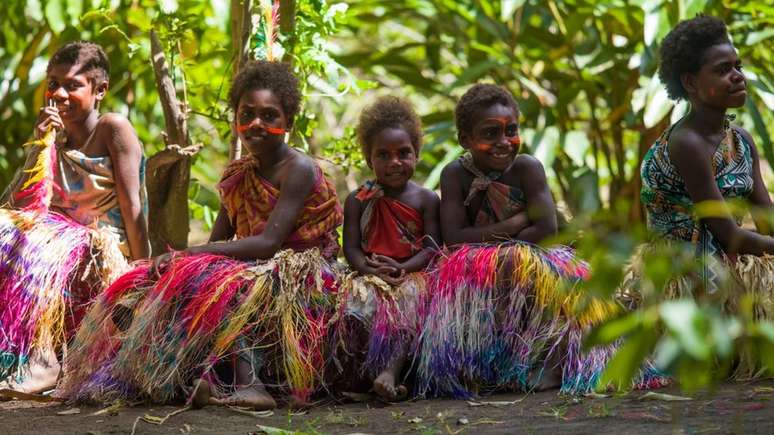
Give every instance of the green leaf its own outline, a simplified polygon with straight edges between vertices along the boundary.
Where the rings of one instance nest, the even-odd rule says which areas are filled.
[[[663,86],[659,86],[646,103],[644,118],[643,117],[645,128],[651,128],[660,122],[669,112],[672,108],[674,104],[668,97],[667,91]]]
[[[608,364],[602,374],[596,388],[597,391],[606,391],[608,386],[618,389],[626,389],[630,387],[632,379],[639,369],[646,356],[650,354],[652,351],[657,339],[657,335],[656,331],[652,330],[641,329],[627,340],[618,350]]]
[[[25,5],[25,15],[31,19],[38,22],[42,22],[44,17],[43,18],[42,8],[39,0],[28,0]]]
[[[759,43],[764,40],[774,36],[774,27],[770,27],[766,29],[759,31],[749,33],[745,41],[745,45],[754,45]]]
[[[507,21],[511,19],[513,15],[519,8],[523,6],[526,0],[501,0],[501,21]]]
[[[733,318],[728,319],[720,317],[719,312],[714,315],[710,316],[710,324],[713,343],[719,357],[725,359],[731,357],[734,341],[738,338],[741,333],[741,324],[737,319]]]
[[[562,146],[564,151],[573,161],[576,165],[581,167],[585,166],[585,159],[590,146],[590,142],[586,133],[579,130],[568,131],[564,136],[563,144]]]
[[[640,312],[632,312],[608,321],[594,328],[589,332],[584,341],[584,348],[588,349],[596,345],[602,345],[611,343],[620,338],[624,338],[637,328],[642,326],[643,320]]]
[[[666,335],[659,340],[654,353],[654,363],[656,367],[663,369],[669,369],[680,356],[682,353],[679,342],[673,337]]]
[[[83,11],[83,0],[71,0],[67,1],[66,12],[70,19],[70,25],[74,27],[79,24],[80,17]]]
[[[559,129],[555,126],[550,126],[539,132],[535,136],[539,138],[537,143],[531,144],[530,148],[534,156],[548,169],[553,163],[559,143]]]
[[[501,65],[498,61],[490,60],[478,63],[465,69],[448,88],[448,90],[452,90],[456,88],[476,81],[485,74],[491,70]]]
[[[66,23],[61,0],[47,0],[44,11],[47,23],[48,23],[54,33],[61,33],[66,28]]]
[[[758,144],[762,149],[766,160],[772,165],[774,165],[774,147],[766,125],[760,112],[752,99],[748,98],[745,103],[745,105],[748,110],[759,138]]]
[[[671,333],[678,341],[685,352],[698,360],[707,360],[710,356],[710,347],[705,338],[702,337],[704,333],[701,329],[703,325],[703,314],[699,309],[694,300],[683,299],[685,300],[670,301],[662,303],[659,311],[661,316],[662,320]]]
[[[441,173],[444,167],[453,161],[460,156],[463,152],[463,148],[458,146],[447,152],[447,153],[443,160],[442,160],[436,165],[428,176],[424,184],[424,187],[430,189],[434,189],[438,186],[440,178]]]
[[[694,18],[696,15],[704,10],[707,3],[707,0],[683,0],[680,10],[680,18],[681,20]]]

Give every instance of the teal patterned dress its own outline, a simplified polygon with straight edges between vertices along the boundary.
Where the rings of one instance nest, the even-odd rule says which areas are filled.
[[[725,258],[726,256],[722,246],[706,225],[694,217],[694,205],[685,186],[685,182],[669,158],[668,141],[674,125],[663,133],[646,154],[641,167],[642,190],[641,199],[647,210],[647,221],[649,229],[667,240],[690,242],[695,244],[697,256],[701,258]],[[753,191],[753,161],[751,145],[727,120],[725,137],[718,146],[712,157],[712,162],[715,181],[724,199],[747,199]],[[713,289],[714,273],[708,265],[704,270],[705,288]]]

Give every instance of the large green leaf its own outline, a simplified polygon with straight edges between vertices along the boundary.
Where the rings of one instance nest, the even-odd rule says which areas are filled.
[[[749,113],[753,120],[754,125],[758,138],[757,144],[762,148],[764,156],[770,164],[774,165],[774,145],[773,143],[767,127],[760,112],[752,99],[748,98],[744,106],[748,109]]]
[[[62,2],[64,0],[47,0],[46,2],[44,11],[47,23],[55,33],[61,33],[65,28],[67,24]]]
[[[658,337],[657,332],[652,330],[641,329],[629,337],[614,355],[601,375],[596,388],[602,391],[606,391],[609,386],[618,389],[628,389],[631,385],[633,377],[637,373],[645,359],[652,351],[656,343]]]
[[[609,320],[591,330],[584,340],[584,348],[588,349],[594,346],[609,344],[619,339],[623,339],[632,332],[642,327],[643,321],[642,314],[638,312],[635,312],[622,315],[614,319]]]
[[[689,355],[698,360],[707,360],[710,356],[710,346],[705,337],[705,330],[704,317],[701,311],[693,300],[684,300],[664,302],[660,308],[660,314],[663,321],[668,330],[678,341],[685,352]]]

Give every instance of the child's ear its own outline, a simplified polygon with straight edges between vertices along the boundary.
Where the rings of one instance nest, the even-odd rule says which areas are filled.
[[[107,81],[102,81],[98,83],[97,83],[95,87],[94,93],[97,101],[101,101],[105,96],[108,90],[109,86],[109,82]]]
[[[686,73],[680,76],[680,81],[687,94],[695,93],[696,91],[695,78],[694,74]]]
[[[458,135],[458,140],[461,146],[465,149],[469,149],[471,146],[471,139],[469,135],[463,132],[459,132]]]

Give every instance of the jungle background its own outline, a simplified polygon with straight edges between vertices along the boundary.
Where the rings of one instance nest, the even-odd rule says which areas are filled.
[[[560,240],[574,245],[595,271],[587,286],[590,295],[609,298],[624,277],[624,265],[647,236],[640,199],[639,164],[648,147],[667,126],[685,113],[687,105],[671,103],[657,77],[659,42],[677,22],[703,12],[723,18],[743,61],[750,91],[746,106],[735,112],[739,123],[750,131],[761,153],[765,180],[771,191],[774,179],[768,163],[774,161],[774,5],[769,1],[555,0],[372,0],[339,2],[320,0],[282,0],[279,5],[279,32],[274,57],[292,63],[303,84],[304,107],[288,140],[320,158],[337,181],[341,197],[369,177],[353,133],[361,109],[380,94],[409,97],[422,117],[425,136],[416,178],[427,187],[437,189],[441,169],[460,155],[453,119],[454,102],[476,81],[494,82],[510,88],[521,106],[523,151],[535,155],[545,166],[554,195],[570,223]],[[266,56],[267,13],[273,6],[271,0],[13,0],[0,3],[0,183],[5,187],[23,160],[21,144],[29,139],[43,98],[45,70],[50,55],[65,42],[82,39],[99,42],[111,60],[110,91],[100,110],[120,112],[131,120],[150,158],[173,144],[198,149],[176,173],[183,184],[185,211],[176,217],[184,228],[190,215],[192,244],[205,239],[219,206],[215,185],[230,157],[237,153],[226,100],[231,78],[245,58]],[[635,311],[604,323],[589,336],[589,345],[625,339],[625,344],[605,373],[605,379],[624,382],[655,349],[656,361],[675,375],[684,389],[705,386],[725,377],[741,354],[774,368],[774,323],[755,320],[752,301],[742,301],[734,313],[723,312],[710,298],[667,300],[656,295]],[[151,29],[158,34],[181,113],[185,116],[184,137],[171,138],[160,100],[151,57]],[[645,274],[655,290],[676,274],[687,274],[694,265],[690,253],[669,251],[645,258]],[[166,183],[164,176],[148,183]]]

